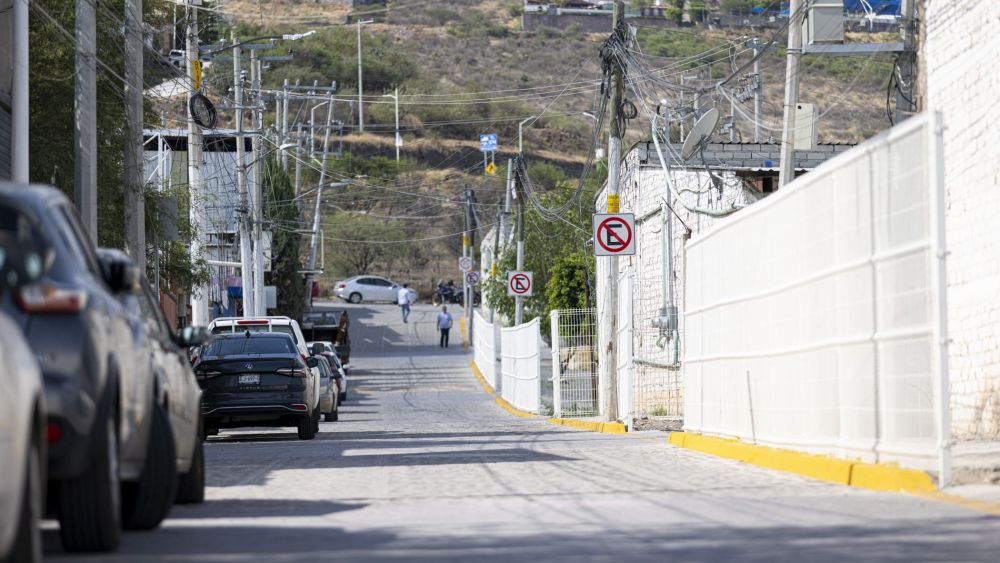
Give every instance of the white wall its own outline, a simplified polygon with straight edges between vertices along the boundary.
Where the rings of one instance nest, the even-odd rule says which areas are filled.
[[[1000,439],[1000,139],[997,135],[1000,107],[997,103],[1000,81],[1000,3],[994,0],[929,0],[926,4],[926,36],[922,57],[926,74],[927,109],[940,112],[943,116],[944,158],[948,251],[948,286],[952,412],[952,432],[955,439]]]

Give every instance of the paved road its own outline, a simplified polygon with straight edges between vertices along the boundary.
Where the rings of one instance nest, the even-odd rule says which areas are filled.
[[[342,560],[567,561],[678,560],[682,561],[869,560],[997,561],[1000,553],[1000,520],[953,506],[903,495],[874,493],[825,484],[670,447],[660,435],[618,436],[595,434],[513,417],[496,406],[473,379],[461,347],[438,349],[431,307],[416,306],[409,325],[402,324],[395,306],[352,307],[355,355],[352,394],[337,423],[325,423],[315,442],[296,441],[291,429],[235,431],[211,440],[207,448],[208,501],[202,506],[177,507],[159,531],[126,534],[120,553],[108,557],[67,557],[59,554],[53,531],[47,532],[48,558],[84,561],[164,561],[265,562]]]

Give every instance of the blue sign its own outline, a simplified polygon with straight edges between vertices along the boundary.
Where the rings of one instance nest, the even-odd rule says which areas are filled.
[[[491,152],[497,150],[497,134],[480,134],[480,150],[483,152]]]

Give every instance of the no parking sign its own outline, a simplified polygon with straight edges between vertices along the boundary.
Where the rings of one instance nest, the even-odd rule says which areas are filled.
[[[593,231],[595,256],[612,256],[635,255],[634,215],[630,213],[601,214],[596,212],[593,216]]]
[[[508,296],[521,297],[531,296],[533,287],[533,273],[524,271],[509,271],[507,274],[507,292]]]

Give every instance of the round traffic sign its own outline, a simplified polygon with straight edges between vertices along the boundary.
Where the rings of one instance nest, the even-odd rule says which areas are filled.
[[[467,272],[471,270],[473,266],[473,262],[472,257],[464,256],[459,259],[459,267],[463,272]]]
[[[531,291],[531,280],[529,276],[523,273],[514,274],[510,279],[510,288],[512,292],[518,295],[524,295]]]
[[[477,286],[480,280],[480,273],[472,271],[474,272],[467,272],[465,275],[465,279],[468,285],[473,286]]]
[[[597,230],[597,242],[603,249],[609,252],[616,253],[628,248],[632,240],[632,229],[628,222],[621,218],[617,217],[609,217],[600,223]]]

